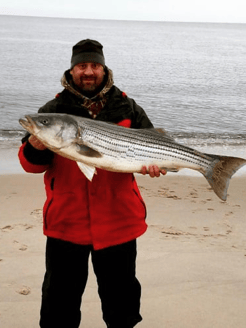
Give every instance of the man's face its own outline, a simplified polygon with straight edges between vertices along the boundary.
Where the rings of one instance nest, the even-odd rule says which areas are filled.
[[[98,63],[93,63],[87,62],[89,63],[80,63],[76,65],[70,70],[70,74],[72,75],[73,80],[77,87],[83,91],[89,92],[93,92],[96,88],[100,86],[103,81],[105,73],[102,65]]]

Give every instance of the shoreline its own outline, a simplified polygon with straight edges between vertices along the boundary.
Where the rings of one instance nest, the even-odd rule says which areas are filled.
[[[141,314],[144,320],[136,326],[142,328],[162,328],[166,326],[173,328],[209,327],[218,328],[245,327],[246,315],[245,311],[246,305],[245,291],[246,287],[245,273],[246,269],[246,217],[246,177],[236,177],[231,180],[228,192],[228,199],[225,203],[217,197],[203,177],[168,175],[159,178],[137,175],[136,178],[147,208],[147,217],[148,231],[138,239],[137,276],[142,286]],[[42,209],[45,198],[43,174],[29,174],[9,174],[0,175],[0,192],[1,212],[0,235],[0,313],[1,323],[4,328],[32,328],[38,326],[41,292],[44,270],[45,238],[42,232]],[[90,263],[89,279],[83,299],[81,327],[99,328],[104,325],[101,316],[101,306],[97,291],[96,279]]]
[[[27,174],[22,168],[19,162],[18,156],[19,146],[15,145],[16,146],[10,145],[10,147],[4,146],[6,147],[0,147],[0,155],[1,159],[0,164],[0,175],[4,175],[6,174],[10,175],[15,174]],[[246,158],[246,151],[245,147],[234,147],[212,146],[214,147],[208,146],[210,147],[193,147],[198,150],[205,153],[216,154],[220,155],[237,157]],[[168,175],[175,176],[183,176],[202,177],[202,174],[197,171],[189,169],[182,169],[176,173],[169,172]],[[246,164],[236,172],[233,176],[233,178],[246,176]]]

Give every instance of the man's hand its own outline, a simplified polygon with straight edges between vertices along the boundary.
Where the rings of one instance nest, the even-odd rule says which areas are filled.
[[[35,136],[31,135],[28,140],[31,145],[36,149],[41,150],[45,150],[47,148],[42,142],[38,140]]]
[[[155,177],[159,177],[161,175],[159,174],[166,175],[167,172],[163,169],[160,170],[158,166],[156,165],[150,165],[148,168],[145,166],[142,167],[141,172],[144,175],[149,174],[151,178]]]

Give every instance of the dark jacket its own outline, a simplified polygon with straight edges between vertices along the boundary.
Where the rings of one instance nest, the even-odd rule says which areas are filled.
[[[82,174],[75,162],[60,156],[48,150],[37,150],[30,145],[27,134],[19,151],[20,162],[26,172],[37,173],[45,172],[44,179],[47,197],[44,207],[44,234],[50,237],[56,238],[79,244],[92,244],[96,250],[130,241],[140,236],[146,231],[147,227],[145,220],[146,214],[145,205],[141,196],[133,174],[111,172],[99,169],[91,182]],[[96,118],[98,120],[113,122],[129,128],[151,128],[152,124],[142,108],[136,104],[134,100],[128,97],[114,85],[107,94],[108,99],[106,104]],[[82,107],[82,101],[75,95],[65,89],[55,98],[39,109],[41,113],[66,113],[79,116],[90,117],[86,108]]]

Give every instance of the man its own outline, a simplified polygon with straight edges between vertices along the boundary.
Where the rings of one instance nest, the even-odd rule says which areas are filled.
[[[136,247],[136,239],[146,231],[147,226],[145,222],[146,210],[135,180],[132,174],[110,172],[99,169],[91,182],[87,180],[74,161],[62,157],[50,151],[34,136],[27,134],[20,149],[19,154],[20,163],[27,172],[36,173],[45,172],[44,179],[47,197],[44,207],[44,233],[47,237],[46,256],[46,270],[42,290],[42,299],[40,327],[45,328],[78,328],[81,320],[80,306],[88,275],[88,258],[91,254],[93,267],[98,283],[98,291],[102,305],[103,318],[108,328],[132,328],[142,320],[139,310],[140,306],[141,287],[135,275]],[[128,97],[113,84],[113,76],[112,71],[106,67],[101,43],[87,39],[79,42],[73,48],[71,62],[71,68],[65,72],[61,82],[65,89],[53,99],[39,109],[39,113],[66,113],[114,123],[130,128],[152,128],[153,126],[142,108],[136,104],[134,100]],[[154,165],[148,168],[144,166],[142,170],[143,175],[147,173],[152,177],[167,173]]]

